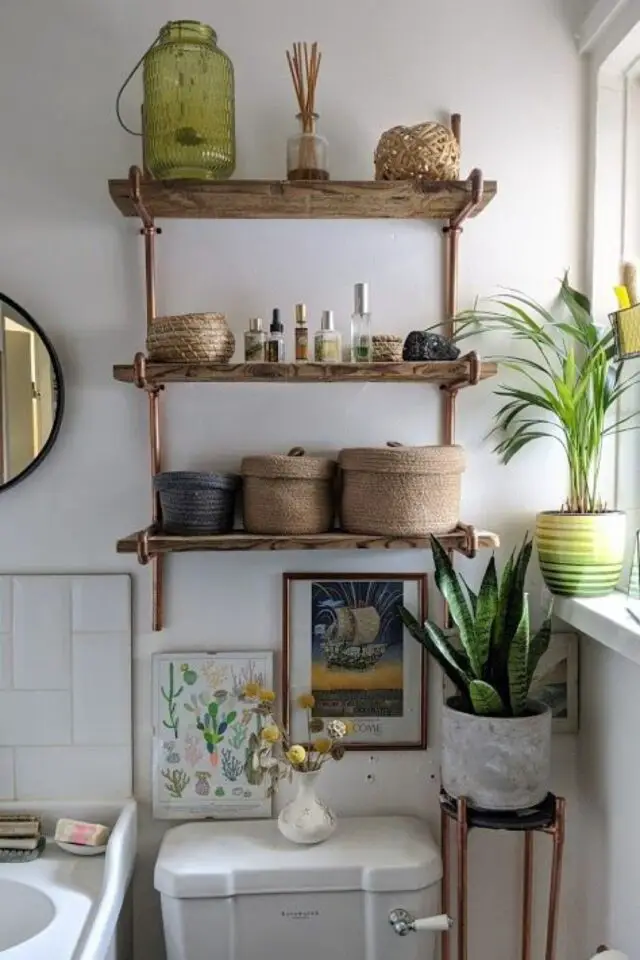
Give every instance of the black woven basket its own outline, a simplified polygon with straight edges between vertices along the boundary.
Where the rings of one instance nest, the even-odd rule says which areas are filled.
[[[162,511],[163,529],[166,533],[187,535],[227,533],[233,528],[235,504],[235,494],[241,478],[233,474],[219,474],[184,471],[159,473],[154,479],[154,488],[159,493]]]

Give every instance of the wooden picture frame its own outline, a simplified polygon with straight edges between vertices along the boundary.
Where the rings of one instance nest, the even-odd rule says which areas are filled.
[[[297,698],[304,693],[313,693],[316,699],[312,714],[326,719],[350,720],[355,730],[342,741],[348,750],[424,750],[427,746],[428,678],[428,658],[424,649],[407,632],[396,609],[403,603],[421,623],[428,616],[427,574],[395,573],[296,573],[283,575],[283,616],[282,687],[283,721],[293,739],[306,740],[306,711],[297,706]]]

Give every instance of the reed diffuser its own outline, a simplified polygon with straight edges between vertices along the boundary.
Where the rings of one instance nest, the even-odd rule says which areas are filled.
[[[299,110],[297,117],[301,130],[287,141],[287,175],[289,180],[329,180],[327,164],[327,140],[316,132],[316,125],[319,118],[315,110],[316,90],[322,55],[316,42],[310,45],[305,43],[294,43],[292,51],[287,51],[286,56],[293,83]]]

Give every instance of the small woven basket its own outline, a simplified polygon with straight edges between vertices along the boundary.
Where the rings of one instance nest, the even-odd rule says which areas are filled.
[[[159,493],[162,512],[163,530],[170,534],[194,535],[203,534],[224,534],[231,531],[234,521],[235,493],[239,485],[239,477],[232,474],[222,474],[182,471],[160,473],[154,477],[154,489]]]
[[[294,448],[286,455],[254,456],[245,458],[242,462],[244,523],[246,531],[253,534],[302,536],[328,532],[333,528],[335,511],[334,494],[335,461],[325,458],[307,456],[302,448]]]
[[[383,133],[374,154],[374,158],[377,180],[425,179],[434,181],[458,179],[460,170],[460,147],[454,135],[445,125],[433,122],[427,122],[410,127],[396,126]]]
[[[397,362],[402,361],[403,345],[404,341],[403,337],[392,335],[374,335],[372,338],[372,358],[373,362]]]
[[[399,537],[446,533],[452,531],[459,523],[461,476],[465,468],[464,450],[458,446],[404,447],[390,444],[387,448],[359,448],[342,450],[339,457],[342,482],[341,513],[342,527],[347,533]]]
[[[216,313],[205,313],[154,318],[147,339],[147,354],[150,360],[165,362],[199,362],[226,363],[232,358],[235,348],[235,339],[227,324],[225,315]]]

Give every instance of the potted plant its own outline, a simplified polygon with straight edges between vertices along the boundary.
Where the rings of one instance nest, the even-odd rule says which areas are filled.
[[[436,584],[446,603],[459,634],[459,647],[435,622],[428,620],[422,626],[405,607],[400,608],[402,619],[412,636],[435,658],[458,691],[445,702],[442,719],[442,783],[446,792],[455,798],[465,796],[470,804],[486,809],[511,810],[535,806],[547,796],[550,770],[551,708],[527,698],[538,661],[549,645],[551,630],[549,617],[533,637],[530,631],[528,601],[524,586],[533,544],[527,538],[518,552],[513,552],[498,581],[495,558],[490,559],[477,594],[457,575],[444,548],[434,536],[432,540]]]
[[[530,442],[549,437],[562,444],[568,468],[569,493],[561,509],[546,511],[537,516],[536,541],[542,573],[549,590],[556,595],[589,597],[604,596],[616,588],[622,569],[625,543],[625,515],[621,512],[608,509],[598,490],[604,438],[639,426],[636,413],[621,416],[617,401],[638,381],[639,373],[623,378],[623,364],[615,361],[614,333],[596,326],[587,297],[570,287],[566,275],[560,286],[560,302],[564,309],[555,316],[530,298],[516,292],[489,299],[494,309],[468,311],[461,315],[456,340],[470,335],[477,329],[504,332],[530,346],[530,357],[495,357],[503,366],[521,374],[525,382],[517,385],[500,384],[495,394],[505,400],[496,415],[493,433],[501,437],[495,449],[505,465]]]

